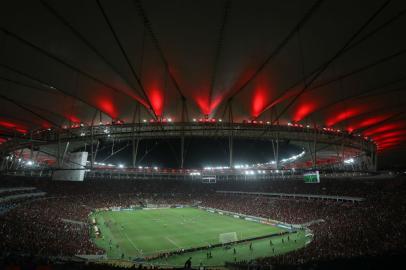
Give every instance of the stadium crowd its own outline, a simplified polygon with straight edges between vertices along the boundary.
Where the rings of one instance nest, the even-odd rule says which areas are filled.
[[[322,180],[321,184],[304,184],[297,181],[245,182],[208,184],[174,181],[86,181],[82,183],[62,182],[54,182],[46,180],[30,180],[10,178],[1,178],[0,186],[5,187],[18,185],[33,186],[48,193],[46,197],[25,202],[0,216],[0,249],[3,253],[62,256],[80,254],[103,254],[104,252],[95,246],[90,239],[88,224],[88,215],[93,209],[117,206],[126,207],[133,205],[160,204],[190,204],[199,203],[204,206],[273,219],[288,223],[303,224],[314,221],[309,226],[314,235],[313,241],[305,248],[283,255],[258,259],[259,264],[293,265],[319,261],[362,256],[371,256],[402,251],[406,245],[406,189],[405,179],[399,177],[394,179],[380,180]],[[361,196],[367,199],[358,203],[321,200],[278,199],[261,196],[247,195],[235,195],[216,193],[217,190],[270,191],[274,192]]]

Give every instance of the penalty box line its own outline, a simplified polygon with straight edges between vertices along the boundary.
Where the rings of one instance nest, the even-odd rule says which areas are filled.
[[[177,248],[181,248],[177,243],[168,237],[165,237],[165,239],[166,239],[172,244],[176,246]]]
[[[130,242],[133,247],[137,250],[140,255],[142,255],[142,252],[135,244],[128,236],[126,232],[125,231],[123,232],[128,241]]]

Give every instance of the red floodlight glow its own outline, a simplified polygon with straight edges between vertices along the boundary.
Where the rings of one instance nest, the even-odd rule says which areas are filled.
[[[406,141],[406,135],[404,135],[400,136],[387,138],[377,141],[376,141],[379,146],[379,144],[392,143],[397,142]]]
[[[304,119],[305,118],[315,110],[315,104],[311,102],[306,102],[308,103],[302,104],[300,105],[294,113],[293,117],[293,121],[296,122],[298,122]]]
[[[1,122],[0,120],[0,126],[4,127],[8,129],[11,129],[15,130],[20,133],[27,133],[27,129],[21,125],[7,121],[2,120]]]
[[[153,108],[152,108],[155,114],[159,117],[161,116],[163,112],[164,102],[164,97],[162,91],[160,91],[157,87],[153,87],[149,92],[150,101]]]
[[[358,109],[347,109],[328,119],[327,118],[326,125],[329,127],[336,125],[336,124],[353,117],[360,113],[360,110]]]
[[[70,122],[75,123],[80,123],[81,121],[80,119],[73,115],[68,115],[67,118]]]
[[[367,130],[369,131],[364,132],[365,135],[370,136],[382,133],[399,129],[406,128],[405,123],[403,122],[396,122],[398,123],[385,124],[381,126],[371,129]]]
[[[401,130],[397,131],[389,132],[377,135],[372,137],[375,141],[383,140],[389,138],[397,137],[401,136],[405,136],[406,134],[406,130]]]
[[[257,87],[254,91],[252,95],[251,110],[251,114],[254,118],[258,117],[265,108],[267,105],[269,97],[269,91],[268,91],[263,87]]]
[[[385,114],[385,115],[381,115],[364,119],[361,120],[356,123],[352,123],[351,125],[347,127],[347,131],[352,132],[355,130],[361,129],[366,127],[374,125],[384,120],[391,115]]]
[[[201,96],[197,97],[195,98],[196,103],[200,109],[201,113],[205,115],[209,115],[211,113],[210,111],[210,107],[208,97],[204,97]]]
[[[198,106],[202,114],[206,115],[208,116],[212,114],[215,109],[216,109],[223,99],[221,96],[219,96],[211,100],[207,97],[203,96],[200,96],[195,98],[196,103]]]
[[[394,148],[398,145],[400,144],[397,142],[394,143],[389,143],[381,144],[377,146],[378,151],[380,151]]]
[[[102,111],[108,114],[113,119],[118,117],[118,113],[116,108],[115,106],[110,99],[102,98],[101,97],[98,101],[98,105]]]

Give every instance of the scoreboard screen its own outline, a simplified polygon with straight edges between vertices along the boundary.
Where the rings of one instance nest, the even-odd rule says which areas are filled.
[[[304,174],[304,182],[307,183],[320,183],[320,178],[319,171],[315,171],[313,172],[309,172]]]

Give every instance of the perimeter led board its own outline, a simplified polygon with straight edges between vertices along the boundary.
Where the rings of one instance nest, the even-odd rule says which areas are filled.
[[[320,183],[320,178],[319,171],[314,171],[316,172],[312,172],[306,173],[304,175],[304,182],[307,183]]]

